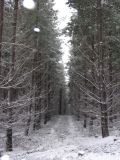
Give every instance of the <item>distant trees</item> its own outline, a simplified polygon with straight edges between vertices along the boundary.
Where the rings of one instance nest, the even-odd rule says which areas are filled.
[[[76,13],[73,16],[68,26],[69,33],[72,37],[72,42],[71,59],[69,72],[70,76],[70,81],[69,85],[70,89],[70,101],[74,107],[74,111],[79,117],[84,116],[85,120],[84,121],[86,124],[86,117],[91,117],[89,119],[100,118],[101,125],[102,137],[106,137],[109,136],[109,132],[108,128],[111,120],[111,123],[115,117],[114,115],[119,114],[119,106],[118,108],[119,101],[115,98],[119,95],[117,87],[119,88],[119,70],[118,72],[119,64],[119,45],[118,47],[119,41],[119,24],[120,22],[117,17],[119,17],[120,14],[118,10],[120,3],[117,1],[104,1],[100,0],[94,1],[95,0],[86,1],[88,0],[81,1],[77,0],[73,1],[74,0],[68,0],[68,4],[72,7],[76,9]]]
[[[30,11],[23,8],[21,0],[15,0],[14,2],[10,1],[6,1],[4,5],[4,1],[0,1],[0,53],[1,64],[0,62],[1,71],[0,90],[2,90],[0,107],[0,124],[3,129],[3,131],[6,130],[6,151],[13,151],[13,138],[14,130],[17,130],[17,126],[22,127],[25,131],[26,136],[30,134],[31,130],[36,130],[42,128],[43,122],[46,124],[53,114],[59,114],[59,103],[61,99],[61,104],[65,103],[66,100],[65,95],[66,93],[64,88],[65,86],[64,72],[62,66],[59,62],[61,60],[60,43],[58,36],[59,35],[56,29],[56,13],[53,9],[53,3],[46,0],[38,0],[37,4],[35,9]],[[40,28],[40,32],[35,32],[34,29],[36,27]],[[60,97],[60,91],[62,88],[62,94]],[[61,97],[64,96],[63,100]]]

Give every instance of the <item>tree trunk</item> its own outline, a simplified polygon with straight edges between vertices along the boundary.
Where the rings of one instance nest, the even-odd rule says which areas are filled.
[[[50,105],[50,76],[48,75],[46,75],[45,81],[44,84],[45,92],[46,94],[44,102],[46,110],[45,109],[44,118],[44,124],[48,124],[47,123],[49,120],[49,111],[50,107],[49,109]],[[48,72],[48,73],[46,74],[50,74],[49,70],[50,72],[49,67],[47,63],[45,66],[47,68]]]
[[[35,98],[34,96],[35,100],[34,107],[35,112],[34,119],[34,127],[32,127],[36,130],[40,129],[41,127],[41,96],[40,98],[41,92],[42,83],[41,80],[41,68],[37,69],[34,72],[35,75],[34,80],[34,84],[33,84],[35,87]],[[35,46],[37,50],[37,51],[34,56],[34,67],[36,67],[36,68],[40,65],[41,61],[41,56],[42,56],[40,51],[39,40],[39,35],[38,33],[34,33],[36,34],[35,37]],[[36,21],[36,25],[39,26],[39,1],[37,1],[37,10]]]
[[[8,127],[6,131],[6,151],[11,151],[13,150],[12,145],[12,120],[13,122],[12,116],[13,112],[12,114],[12,102],[14,99],[14,92],[12,87],[11,86],[8,90],[8,112],[9,120]],[[10,74],[10,81],[12,78],[14,73],[15,61],[15,50],[16,34],[17,20],[18,4],[18,0],[15,0],[14,8],[13,23],[13,29],[12,44],[11,56],[11,60],[10,63],[11,61]],[[11,83],[10,85],[12,85]]]
[[[32,105],[32,95],[31,97],[31,101],[30,99],[31,103],[30,101],[30,106],[28,106],[28,116],[27,123],[25,131],[25,136],[28,136],[29,134],[30,127],[31,121],[32,116],[31,118]]]
[[[89,128],[89,132],[90,136],[93,136],[93,119],[94,118],[90,117]]]
[[[98,29],[98,49],[99,61],[100,65],[99,63],[99,68],[100,74],[99,72],[100,79],[99,77],[100,81],[100,99],[101,115],[101,124],[102,136],[103,138],[109,136],[108,123],[108,119],[107,106],[106,97],[107,99],[106,95],[105,80],[105,67],[104,63],[105,59],[106,58],[104,53],[105,51],[104,52],[103,35],[103,24],[102,20],[103,22],[102,7],[101,0],[97,0],[97,13]]]
[[[13,150],[12,147],[13,149],[12,140],[12,128],[7,128],[6,135],[7,138],[6,143],[6,151],[12,151]]]
[[[3,21],[4,7],[4,0],[0,0],[0,76],[1,74],[1,64],[2,50],[2,42],[3,28]]]
[[[112,105],[113,99],[112,86],[112,79],[113,81],[112,74],[112,67],[113,69],[112,64],[112,59],[111,61],[112,57],[111,51],[109,51],[109,56],[108,54],[109,58],[108,56],[109,60],[109,82],[110,86],[109,93],[109,100],[110,98],[109,102],[110,110],[109,115],[110,117],[109,118],[110,122],[113,122],[113,109]]]
[[[50,76],[51,72],[51,64],[48,64],[48,102],[47,100],[48,104],[48,112],[47,115],[49,121],[51,117],[50,108],[51,110],[51,74]]]
[[[85,70],[84,75],[84,87],[87,88],[87,80],[86,77],[87,79],[86,71],[87,67],[86,69],[86,61],[85,59],[84,66]],[[87,126],[87,114],[85,112],[84,117],[84,122],[83,127],[86,128]],[[86,110],[87,106],[87,94],[85,93],[84,97],[85,95],[84,102],[84,106]]]
[[[78,111],[77,116],[77,121],[80,121],[80,111]]]
[[[4,0],[0,0],[0,83],[2,80],[2,62],[1,64],[2,58],[2,44],[3,32],[3,28],[4,14]],[[3,97],[3,89],[0,88],[0,101]]]
[[[62,88],[60,88],[59,95],[59,115],[62,115]]]
[[[84,114],[84,122],[83,127],[86,128],[87,126],[87,116],[88,115]]]

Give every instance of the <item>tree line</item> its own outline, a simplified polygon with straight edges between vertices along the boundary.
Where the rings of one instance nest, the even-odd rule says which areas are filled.
[[[119,21],[120,13],[120,2],[117,0],[81,0],[68,0],[67,4],[75,10],[74,14],[71,18],[71,21],[66,29],[66,34],[68,34],[72,37],[71,40],[72,49],[71,50],[71,55],[69,65],[69,73],[70,77],[69,88],[70,103],[73,109],[73,113],[77,115],[78,119],[84,119],[83,127],[87,127],[87,121],[89,118],[91,126],[94,126],[93,122],[97,119],[100,123],[99,122],[99,127],[101,127],[101,133],[103,138],[109,136],[109,128],[114,125],[119,118],[120,112],[120,102],[119,100],[120,94],[119,90],[120,86],[119,84],[120,80],[120,46],[120,19]]]
[[[65,111],[65,109],[61,107],[63,103],[65,104],[66,99],[66,95],[64,74],[63,67],[60,63],[62,53],[60,51],[60,47],[61,43],[59,39],[59,33],[56,28],[57,20],[56,11],[53,10],[53,2],[48,0],[39,0],[35,1],[37,6],[32,10],[28,10],[24,8],[22,4],[23,0],[18,0],[10,1],[0,0],[0,122],[1,134],[3,131],[5,140],[5,151],[12,151],[14,146],[13,141],[13,136],[17,129],[17,128],[21,128],[26,136],[27,136],[33,131],[41,128],[43,124],[47,123],[53,115],[58,114],[63,114]],[[35,32],[34,28],[39,28],[41,32]]]

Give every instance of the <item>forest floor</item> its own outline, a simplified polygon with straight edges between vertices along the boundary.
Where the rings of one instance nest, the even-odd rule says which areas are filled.
[[[82,122],[77,121],[74,116],[68,115],[64,116],[58,116],[54,117],[44,127],[27,137],[23,136],[22,132],[18,135],[14,135],[14,151],[8,154],[10,158],[10,160],[97,160],[120,160],[120,137],[111,136],[107,138],[102,139],[99,135],[95,136],[90,136],[89,130],[85,129],[83,129],[83,127]]]

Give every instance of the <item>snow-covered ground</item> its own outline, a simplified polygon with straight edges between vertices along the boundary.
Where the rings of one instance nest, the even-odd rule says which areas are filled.
[[[95,138],[95,136],[91,137],[89,137],[89,133],[90,132],[86,131],[86,134],[80,122],[76,121],[75,117],[70,115],[66,115],[68,116],[59,116],[53,117],[51,121],[41,129],[38,131],[32,134],[28,137],[26,137],[20,134],[20,135],[15,137],[14,140],[14,152],[8,154],[10,158],[10,160],[120,160],[120,139],[118,136],[117,138],[112,136],[103,139],[99,136]]]

